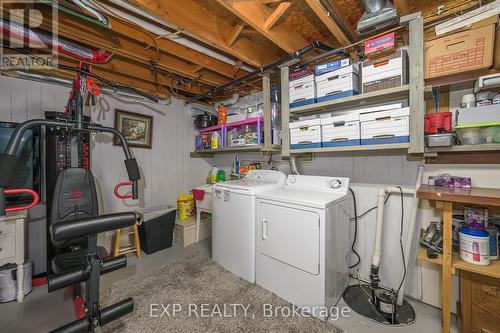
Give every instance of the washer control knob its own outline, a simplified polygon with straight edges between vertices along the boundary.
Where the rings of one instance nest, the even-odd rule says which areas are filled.
[[[330,186],[330,188],[334,189],[338,189],[342,187],[342,185],[343,185],[341,181],[337,179],[338,180],[335,180],[331,181]]]

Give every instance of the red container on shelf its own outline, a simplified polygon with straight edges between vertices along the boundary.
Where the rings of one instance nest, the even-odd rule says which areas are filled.
[[[425,115],[425,121],[424,130],[425,134],[435,134],[445,132],[452,132],[452,112],[443,112],[441,113],[437,113],[433,114]]]

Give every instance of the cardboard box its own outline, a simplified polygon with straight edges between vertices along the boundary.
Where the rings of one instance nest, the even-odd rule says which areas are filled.
[[[317,118],[307,120],[297,121],[289,124],[290,136],[290,149],[313,148],[321,148],[321,120]]]
[[[432,40],[425,43],[424,54],[424,60],[425,64],[424,73],[425,79],[434,78],[454,74],[483,69],[491,67],[493,60],[494,41],[495,31],[495,24],[490,24],[479,28],[456,33]]]
[[[362,92],[364,93],[391,88],[403,85],[408,82],[408,78],[407,51],[400,49],[395,52],[387,56],[382,58],[364,61],[362,65],[362,75],[361,79],[362,83]]]
[[[361,131],[361,145],[381,144],[400,143],[409,142],[409,108],[405,106],[405,108],[374,112],[366,113],[360,115]]]
[[[196,243],[196,219],[193,217],[191,217],[186,220],[182,221],[177,219],[175,223],[174,234],[174,241],[184,247],[186,247],[192,244]],[[199,241],[206,239],[211,237],[212,223],[211,218],[202,218],[200,222]]]
[[[347,113],[347,114],[329,117],[329,118],[321,118],[321,124],[322,146],[326,147],[349,146],[360,145],[360,130],[359,113]]]

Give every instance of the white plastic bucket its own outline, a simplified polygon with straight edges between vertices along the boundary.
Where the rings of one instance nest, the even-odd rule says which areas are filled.
[[[459,233],[459,240],[460,258],[465,261],[472,264],[479,265],[490,265],[490,259],[489,236],[488,232],[483,229],[473,229],[464,227],[460,227],[458,231]]]

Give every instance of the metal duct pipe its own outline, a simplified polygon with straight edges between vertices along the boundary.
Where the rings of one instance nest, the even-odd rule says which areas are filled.
[[[360,0],[361,3],[364,8],[365,8],[366,12],[370,14],[375,12],[379,11],[385,7],[387,1],[385,0]]]

